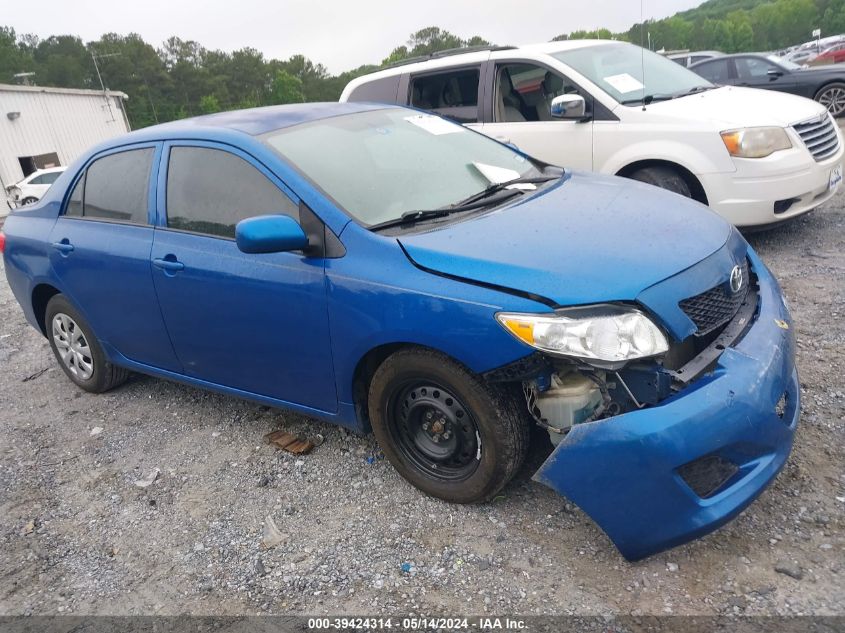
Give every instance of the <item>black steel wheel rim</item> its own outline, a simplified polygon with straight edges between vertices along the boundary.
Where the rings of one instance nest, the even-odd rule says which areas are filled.
[[[470,412],[457,397],[447,389],[428,381],[415,381],[403,385],[396,389],[389,401],[388,413],[389,427],[395,446],[404,458],[427,475],[442,481],[461,481],[471,476],[478,468],[481,452],[481,439],[475,419]]]

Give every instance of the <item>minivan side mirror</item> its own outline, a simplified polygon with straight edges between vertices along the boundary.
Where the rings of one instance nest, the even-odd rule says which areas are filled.
[[[584,118],[586,114],[586,102],[583,96],[575,94],[564,94],[553,98],[550,107],[550,113],[553,118],[568,120],[579,120]]]
[[[267,215],[248,218],[237,223],[235,233],[236,243],[240,251],[251,254],[284,252],[305,249],[309,244],[308,238],[299,224],[292,217],[285,215]]]

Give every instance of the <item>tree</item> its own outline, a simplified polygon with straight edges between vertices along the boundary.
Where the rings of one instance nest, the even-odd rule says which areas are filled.
[[[203,114],[212,114],[221,111],[221,107],[217,98],[213,95],[205,95],[200,99],[199,108]]]
[[[301,103],[305,101],[302,90],[302,81],[284,70],[278,70],[271,86],[271,103],[276,104]]]

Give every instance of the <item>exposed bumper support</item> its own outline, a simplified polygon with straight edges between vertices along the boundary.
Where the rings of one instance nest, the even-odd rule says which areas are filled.
[[[787,461],[800,411],[800,389],[794,363],[794,339],[791,329],[783,329],[790,319],[775,280],[752,253],[752,261],[760,283],[758,317],[740,342],[722,353],[711,372],[657,406],[590,423],[575,426],[533,477],[578,504],[607,534],[627,559],[638,559],[696,538],[721,526],[742,511],[763,491]],[[735,473],[706,498],[698,496],[683,478],[678,469],[706,457],[717,457],[736,465]]]

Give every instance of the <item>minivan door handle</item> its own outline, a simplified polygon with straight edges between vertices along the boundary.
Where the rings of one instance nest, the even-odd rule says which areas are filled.
[[[184,269],[184,264],[180,262],[172,255],[168,255],[164,258],[155,258],[151,261],[155,266],[162,269],[168,273],[174,273]]]
[[[66,237],[60,241],[52,243],[53,248],[54,248],[64,255],[68,254],[74,250],[74,247]]]

